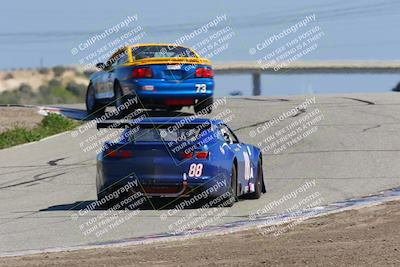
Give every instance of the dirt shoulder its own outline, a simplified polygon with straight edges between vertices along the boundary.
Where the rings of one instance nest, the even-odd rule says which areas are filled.
[[[400,201],[395,201],[384,204],[330,215],[305,221],[280,236],[276,236],[272,233],[261,235],[259,230],[244,231],[228,235],[194,239],[181,242],[173,242],[118,248],[100,249],[58,253],[48,253],[30,256],[7,258],[0,258],[0,266],[167,266],[302,266],[400,266]]]
[[[36,108],[12,107],[0,107],[0,133],[13,128],[16,126],[24,127],[28,129],[31,129],[39,124],[43,118],[43,116],[39,115]]]

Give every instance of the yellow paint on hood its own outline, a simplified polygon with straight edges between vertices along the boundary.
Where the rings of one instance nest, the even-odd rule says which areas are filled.
[[[132,65],[136,66],[140,65],[159,64],[198,64],[211,65],[211,64],[210,60],[201,58],[188,58],[180,57],[182,58],[177,58],[173,57],[175,58],[149,58],[137,60],[135,60],[127,65]]]

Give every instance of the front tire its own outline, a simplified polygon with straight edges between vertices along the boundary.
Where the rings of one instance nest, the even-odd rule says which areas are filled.
[[[203,112],[207,114],[209,114],[212,112],[213,98],[214,97],[209,97],[209,98],[202,100],[198,100],[196,104],[195,102],[194,109],[195,113],[198,113]]]

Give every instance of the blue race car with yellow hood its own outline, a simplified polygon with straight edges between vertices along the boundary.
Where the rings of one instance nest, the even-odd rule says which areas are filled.
[[[99,70],[90,77],[90,81],[86,95],[87,113],[100,115],[104,113],[107,106],[121,107],[130,104],[128,109],[164,109],[172,111],[180,109],[185,106],[194,106],[195,112],[211,113],[212,109],[214,85],[213,73],[210,61],[202,58],[190,48],[173,44],[140,44],[120,48],[110,57],[106,63],[97,63]]]

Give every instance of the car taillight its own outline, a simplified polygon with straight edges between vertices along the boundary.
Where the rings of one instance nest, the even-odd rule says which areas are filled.
[[[124,150],[120,150],[119,152],[121,157],[124,158],[130,158],[134,155],[133,154],[131,151]]]
[[[196,158],[201,159],[207,159],[208,157],[208,151],[198,151],[200,152],[196,152]]]
[[[151,68],[135,68],[132,73],[132,78],[151,78],[152,76],[152,72]]]
[[[195,72],[195,77],[198,78],[212,78],[213,76],[213,74],[212,69],[208,68],[197,68]]]
[[[105,152],[105,157],[112,158],[130,158],[134,155],[133,154],[131,151],[125,150],[119,149],[121,150],[114,150],[110,149],[106,151]]]
[[[204,69],[202,68],[197,68],[195,71],[195,77],[198,78],[202,78],[203,72]]]
[[[110,149],[110,150],[105,151],[105,155],[106,157],[115,158],[117,157],[117,151],[115,150]]]
[[[181,158],[184,159],[188,159],[192,158],[193,154],[192,152],[185,152],[181,153]]]

